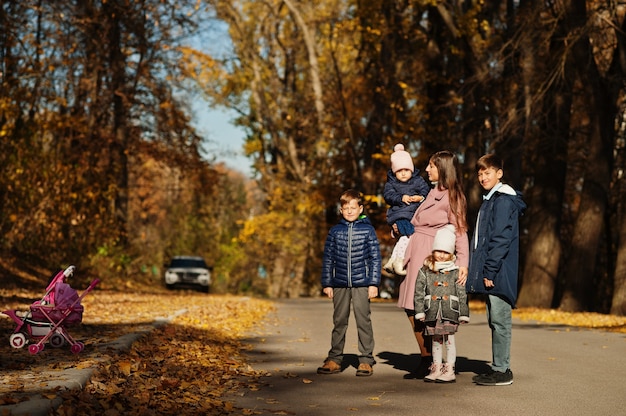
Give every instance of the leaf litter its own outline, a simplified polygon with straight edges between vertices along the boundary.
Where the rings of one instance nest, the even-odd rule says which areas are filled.
[[[230,414],[235,405],[220,398],[236,391],[243,386],[253,386],[265,373],[256,371],[246,362],[242,354],[248,347],[240,340],[274,309],[270,301],[239,296],[209,295],[189,291],[148,293],[123,293],[111,291],[94,291],[82,301],[85,311],[81,325],[67,328],[71,335],[85,344],[85,350],[79,354],[72,354],[67,347],[55,349],[48,346],[38,354],[32,356],[26,348],[14,349],[9,346],[8,338],[15,327],[10,319],[0,319],[0,326],[7,342],[0,342],[0,367],[3,371],[0,380],[0,406],[18,403],[38,394],[50,399],[61,398],[63,403],[49,414],[66,416],[83,415],[181,415],[192,414],[213,415]],[[64,369],[95,368],[89,381],[82,390],[53,387],[49,380],[62,378]],[[131,333],[142,333],[127,351],[111,347],[115,339]],[[0,290],[6,309],[27,310],[30,302],[13,301]],[[172,318],[165,324],[154,327],[154,322],[165,317]],[[21,300],[31,297],[24,293]],[[39,296],[33,293],[33,301]]]
[[[554,309],[546,309],[530,307],[513,309],[513,317],[525,321],[535,321],[541,324],[556,324],[568,326],[572,329],[578,328],[581,329],[596,329],[621,333],[626,333],[626,316],[621,316],[591,312],[567,312]],[[469,305],[472,312],[485,312],[485,302],[476,301],[470,301]]]

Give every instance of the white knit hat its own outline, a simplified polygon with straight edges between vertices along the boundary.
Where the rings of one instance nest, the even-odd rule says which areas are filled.
[[[435,236],[432,250],[443,251],[452,254],[456,253],[455,252],[456,236],[455,232],[455,228],[452,224],[448,224],[438,230]]]
[[[409,169],[412,173],[414,170],[414,166],[413,161],[411,156],[408,152],[404,150],[403,144],[396,144],[394,147],[394,151],[391,155],[391,168],[393,173],[395,173],[401,169]]]

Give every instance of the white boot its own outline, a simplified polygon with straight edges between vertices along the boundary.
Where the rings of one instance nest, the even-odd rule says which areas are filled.
[[[390,273],[394,273],[394,263],[396,259],[393,257],[389,259],[389,260],[383,267],[384,270]]]
[[[436,378],[436,382],[439,383],[451,383],[455,382],[456,377],[455,376],[455,369],[454,365],[449,363],[445,363],[442,367],[441,374]]]
[[[436,382],[438,378],[442,375],[442,369],[444,365],[445,364],[437,363],[433,363],[430,367],[430,373],[426,376],[424,377],[424,381],[427,382]]]
[[[402,258],[396,258],[393,263],[393,271],[399,276],[406,276],[407,272],[404,268],[404,259]]]

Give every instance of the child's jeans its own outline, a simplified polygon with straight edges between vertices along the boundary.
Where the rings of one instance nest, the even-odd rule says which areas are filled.
[[[487,317],[489,325],[491,329],[492,339],[492,362],[491,366],[494,371],[504,372],[510,368],[510,352],[512,332],[512,308],[510,304],[499,297],[492,295],[488,295],[487,304]]]
[[[358,287],[354,288],[333,288],[333,300],[334,308],[333,319],[334,327],[332,332],[331,345],[331,349],[328,354],[328,359],[332,360],[338,363],[342,363],[345,342],[345,338],[350,314],[351,304],[353,305],[358,336],[359,363],[365,363],[371,365],[375,363],[373,355],[374,343],[370,312],[370,303],[368,297],[368,287]]]

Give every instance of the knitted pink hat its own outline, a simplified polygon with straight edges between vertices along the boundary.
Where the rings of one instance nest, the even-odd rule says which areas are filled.
[[[394,151],[391,155],[391,168],[393,173],[395,173],[401,169],[409,169],[412,173],[414,170],[414,166],[413,161],[411,156],[408,152],[404,150],[403,144],[396,144],[394,147]]]

